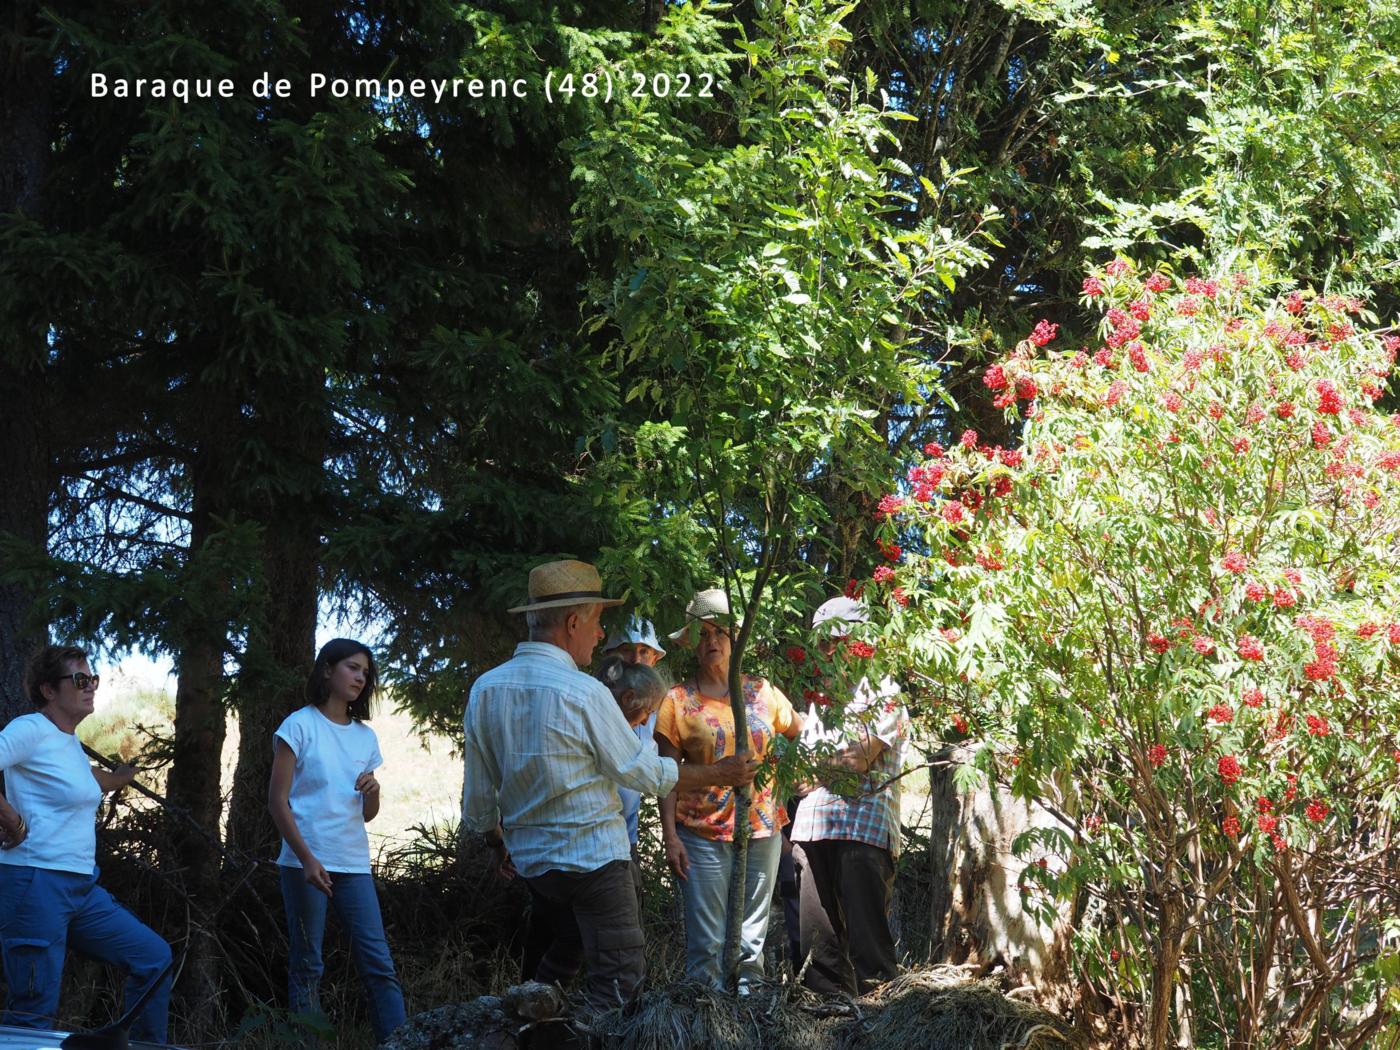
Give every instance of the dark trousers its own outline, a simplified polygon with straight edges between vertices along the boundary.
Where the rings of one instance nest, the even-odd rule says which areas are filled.
[[[533,903],[526,949],[526,967],[538,956],[533,973],[527,967],[523,973],[539,981],[567,984],[584,964],[587,970],[586,998],[590,1006],[602,1010],[631,1002],[639,992],[645,973],[644,943],[638,907],[639,887],[633,863],[620,859],[593,871],[583,873],[552,870],[526,880]]]
[[[566,905],[558,905],[542,896],[530,886],[527,879],[530,900],[525,929],[521,967],[521,980],[544,980],[539,973],[541,964],[551,949],[555,950],[551,964],[552,980],[566,986],[582,967],[582,943],[572,909]]]
[[[795,858],[800,868],[800,906],[801,952],[804,959],[811,956],[803,982],[814,991],[826,994],[863,994],[898,974],[894,943],[888,919],[894,880],[894,860],[889,850],[850,840],[822,840],[799,843],[801,854]]]
[[[779,893],[783,908],[784,926],[786,937],[784,950],[794,975],[803,961],[800,950],[800,912],[798,879],[793,846],[784,826],[784,846],[778,869]]]

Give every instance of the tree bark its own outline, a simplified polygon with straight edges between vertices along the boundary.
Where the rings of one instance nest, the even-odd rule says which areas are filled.
[[[50,436],[43,379],[46,344],[45,329],[21,322],[13,327],[7,323],[0,360],[0,531],[42,553],[47,548],[49,499],[52,489]],[[15,42],[0,80],[0,218],[0,233],[18,216],[43,218],[43,185],[48,169],[52,107],[51,86],[52,72],[37,53],[23,53]],[[32,709],[22,687],[23,668],[31,655],[46,642],[46,631],[32,620],[34,593],[22,584],[0,583],[0,725]],[[14,40],[26,37],[37,5],[25,2],[13,15]]]
[[[184,872],[186,886],[194,911],[183,975],[177,990],[184,1015],[214,1021],[208,1014],[224,1001],[217,931],[203,927],[198,914],[212,914],[221,899],[219,842],[223,800],[221,785],[221,754],[226,735],[226,715],[220,692],[227,637],[217,624],[190,624],[178,651],[174,758],[167,784],[168,800],[190,819],[172,816],[168,824],[176,868]],[[217,471],[204,471],[197,464],[192,472],[194,496],[188,559],[199,559],[216,528],[212,509],[219,501],[211,490],[228,480]]]
[[[1148,1050],[1166,1050],[1170,1036],[1170,1022],[1176,973],[1180,961],[1183,938],[1185,907],[1174,892],[1174,887],[1168,887],[1162,907],[1158,949],[1152,981],[1151,1001],[1149,1007],[1147,1041]]]
[[[752,800],[752,787],[735,788],[734,831],[734,856],[728,893],[723,960],[723,972],[731,989],[737,991],[740,961],[740,950],[750,837],[749,816]],[[743,757],[751,753],[751,744],[747,724],[746,698],[743,686],[742,656],[752,619],[747,617],[734,646],[729,676],[730,701],[734,724],[736,754]],[[757,604],[756,598],[760,587],[756,586],[754,608]]]
[[[269,383],[256,397],[261,411],[260,434],[280,464],[282,491],[271,491],[253,505],[253,512],[263,527],[262,558],[266,587],[262,610],[251,629],[235,701],[239,730],[238,757],[230,803],[227,839],[230,846],[250,856],[274,856],[279,839],[266,810],[267,787],[271,769],[273,733],[283,718],[305,702],[304,686],[314,660],[320,579],[324,465],[329,430],[323,373],[313,370],[298,376],[285,376],[280,384]]]
[[[227,838],[228,846],[251,857],[274,857],[279,839],[266,810],[267,788],[271,770],[273,733],[282,720],[305,702],[304,687],[314,658],[318,595],[318,536],[297,535],[291,522],[268,526],[264,549],[264,567],[269,583],[263,625],[249,635],[249,657],[241,674],[235,706],[239,732],[238,755],[230,803]]]
[[[1063,826],[1063,822],[1042,806],[1016,798],[1008,789],[994,782],[966,792],[958,789],[953,775],[958,766],[973,761],[970,748],[952,746],[931,755],[930,794],[931,957],[938,962],[975,965],[981,973],[1001,962],[1015,979],[1036,985],[1042,1002],[1065,1010],[1075,1000],[1069,965],[1069,941],[1083,903],[1070,904],[1053,924],[1047,925],[1023,905],[1020,887],[1023,873],[1037,857],[1015,857],[1011,846],[1020,835],[1035,827]]]
[[[0,503],[0,533],[31,546],[36,553],[42,553],[47,545],[48,503],[50,489],[48,445],[44,419],[41,372],[36,368],[17,368],[7,361],[0,363],[0,390],[6,406],[0,413]],[[24,669],[31,655],[46,642],[46,632],[33,622],[34,591],[20,583],[0,583],[0,727],[19,715],[34,710],[22,686]]]

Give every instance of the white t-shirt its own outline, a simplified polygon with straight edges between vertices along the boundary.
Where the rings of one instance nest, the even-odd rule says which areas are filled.
[[[306,846],[329,872],[371,873],[368,839],[363,814],[363,796],[353,786],[361,774],[380,768],[383,762],[374,730],[359,721],[344,726],[331,721],[314,705],[304,706],[287,717],[274,733],[274,743],[284,741],[297,756],[289,794],[290,808]],[[302,864],[284,839],[277,864],[301,868]]]
[[[91,875],[95,868],[95,815],[103,794],[76,735],[64,732],[40,712],[17,716],[0,733],[0,771],[4,772],[6,798],[28,824],[28,836],[17,846],[0,851],[0,864],[41,868]]]

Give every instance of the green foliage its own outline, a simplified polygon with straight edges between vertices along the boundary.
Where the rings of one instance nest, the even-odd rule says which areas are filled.
[[[1113,641],[1150,614],[1158,632],[1222,595],[1213,567],[1227,537],[1276,559],[1261,582],[1273,596],[1286,560],[1302,562],[1299,597],[1343,634],[1360,629],[1358,590],[1322,599],[1340,563],[1382,563],[1385,543],[1314,497],[1337,479],[1297,478],[1317,455],[1274,442],[1278,422],[1237,423],[1272,378],[1252,363],[1215,395],[1248,451],[1171,443],[1152,388],[1129,384],[1134,413],[1002,417],[977,362],[1045,316],[1089,343],[1102,318],[1079,293],[1084,255],[1128,250],[1142,263],[1228,268],[1236,254],[1329,292],[1363,282],[1384,314],[1395,302],[1398,11],[1394,3],[1150,5],[1070,0],[869,0],[855,5],[503,3],[308,10],[258,0],[209,9],[22,3],[7,46],[46,77],[41,91],[3,101],[44,125],[42,193],[0,220],[0,374],[41,424],[31,437],[49,466],[40,487],[28,459],[0,455],[1,488],[49,495],[50,539],[1,540],[4,653],[13,655],[17,594],[57,633],[176,655],[212,698],[260,710],[297,683],[320,596],[351,622],[385,625],[376,646],[405,702],[428,723],[455,732],[469,679],[509,650],[519,626],[503,617],[531,563],[557,554],[594,555],[643,610],[673,623],[689,591],[723,577],[745,612],[750,666],[817,692],[850,669],[814,658],[799,672],[779,654],[829,588],[878,565],[871,512],[898,464],[970,422],[987,440],[1061,442],[1074,471],[1043,476],[1034,526],[1004,533],[983,560],[1050,567],[974,599],[936,573],[873,584],[870,594],[894,598],[887,622],[939,712],[1022,749],[1015,774],[986,746],[965,776],[1011,777],[1029,794],[1056,768],[1089,769],[1090,807],[1138,805],[1115,791],[1145,772],[1106,760],[1097,715],[1134,695],[1156,698],[1117,728],[1130,759],[1153,733],[1183,761],[1154,775],[1192,801],[1188,855],[1222,856],[1209,754],[1257,745],[1263,722],[1210,723],[1200,712],[1235,695],[1239,657],[1145,662]],[[616,95],[445,102],[92,100],[82,79],[97,67],[114,76],[331,72],[343,76],[613,74]],[[1326,829],[1295,818],[1282,831],[1294,854],[1370,811],[1348,808],[1391,760],[1354,727],[1357,699],[1299,685],[1309,642],[1288,628],[1253,634],[1294,670],[1268,702],[1298,701],[1335,727],[1255,786],[1333,805]],[[1046,913],[1071,893],[1139,896],[1147,825],[1114,820],[1103,851],[1076,849],[1074,867],[1044,875]],[[1152,928],[1141,918],[1084,925],[1078,958],[1098,988],[1148,990]],[[1221,319],[1207,302],[1197,318],[1152,320],[1178,358]],[[1271,891],[1266,840],[1241,819],[1252,853],[1237,865],[1241,890]],[[1380,649],[1346,646],[1348,682],[1394,673]],[[1023,470],[956,451],[957,468],[988,487]],[[1394,958],[1363,944],[1353,988],[1389,981]],[[1034,364],[1029,377],[1083,395],[1088,374]],[[1375,623],[1388,619],[1394,581],[1373,575]],[[671,91],[633,96],[631,74],[670,76]],[[1223,945],[1245,944],[1250,933],[1209,912]],[[1174,473],[1164,476],[1139,440],[1165,441]],[[1277,307],[1242,294],[1247,331]],[[1225,531],[1179,513],[1196,504],[1232,521]],[[1128,613],[1147,576],[1171,581]],[[1310,332],[1338,311],[1306,302]],[[880,673],[901,654],[883,650],[862,669]],[[930,538],[913,527],[898,538],[913,550]]]
[[[335,1039],[337,1033],[329,1018],[321,1014],[300,1013],[256,1003],[243,1018],[232,1037],[236,1044],[269,1049],[304,1046],[309,1038],[319,1041]]]
[[[559,142],[583,127],[591,107],[542,99],[372,102],[323,98],[255,99],[245,88],[269,67],[301,86],[311,71],[351,77],[397,68],[422,76],[541,75],[546,67],[616,60],[634,38],[630,17],[609,5],[517,3],[470,11],[430,2],[371,16],[348,8],[301,20],[274,4],[228,9],[195,23],[169,5],[152,5],[138,18],[63,4],[34,19],[25,47],[54,54],[55,148],[45,210],[5,224],[0,306],[16,334],[4,354],[44,360],[43,381],[64,411],[52,413],[54,492],[48,548],[7,547],[6,575],[38,597],[34,615],[61,633],[178,655],[211,638],[248,688],[217,693],[265,705],[308,657],[318,592],[330,595],[346,619],[386,625],[380,648],[414,708],[444,727],[459,720],[464,681],[495,657],[528,562],[558,551],[588,555],[609,525],[574,496],[579,434],[614,401],[614,386],[573,338],[578,326],[579,254],[559,247],[571,200]],[[87,98],[87,73],[152,77],[188,74],[190,67],[237,81],[233,99],[184,103]],[[20,322],[50,340],[19,338]]]
[[[685,596],[691,583],[722,579],[738,622],[729,671],[736,739],[747,741],[742,682],[743,659],[775,575],[790,585],[808,581],[782,575],[805,546],[820,560],[827,516],[821,482],[834,477],[861,492],[889,469],[881,412],[896,398],[915,399],[937,379],[909,351],[930,295],[986,256],[968,240],[924,222],[905,230],[895,218],[911,201],[891,184],[910,169],[882,152],[895,144],[888,125],[907,116],[880,104],[875,77],[847,78],[834,57],[849,41],[838,5],[789,2],[763,6],[749,31],[722,24],[704,3],[673,7],[639,59],[641,65],[707,71],[728,63],[722,114],[697,111],[698,98],[621,94],[604,122],[578,143],[576,235],[598,261],[601,274],[586,285],[594,332],[612,326],[602,365],[626,377],[624,404],[637,403],[638,416],[611,426],[595,489],[600,504],[613,493],[646,493],[622,527],[638,540],[602,551],[605,564],[651,612],[660,595]],[[725,970],[737,976],[738,917],[745,859],[743,837],[732,877]],[[747,829],[747,795],[740,793],[735,826]],[[655,584],[657,567],[682,569]],[[683,563],[695,551],[704,551],[704,563]]]
[[[933,291],[986,258],[972,242],[926,222],[904,230],[896,220],[910,199],[891,184],[908,169],[890,155],[891,125],[903,115],[882,106],[873,80],[843,76],[836,56],[849,40],[837,5],[785,4],[764,11],[751,33],[726,43],[726,28],[705,4],[671,10],[639,63],[711,70],[717,59],[733,60],[722,119],[688,99],[620,97],[605,123],[580,142],[576,160],[578,237],[598,257],[603,275],[587,286],[596,328],[615,326],[604,363],[626,377],[625,402],[637,402],[641,421],[617,429],[617,451],[603,464],[602,480],[619,493],[645,492],[627,523],[645,546],[695,551],[682,530],[698,530],[712,546],[707,565],[689,565],[700,580],[723,574],[740,605],[747,607],[785,557],[820,539],[827,516],[820,482],[834,476],[866,492],[888,467],[880,416],[894,398],[915,399],[936,379],[909,351]],[[640,576],[632,548],[608,552],[641,596],[658,593]],[[737,573],[754,569],[752,589]]]
[[[1341,4],[1324,12],[1311,5],[1287,3],[1266,8],[1244,3],[1223,3],[1183,16],[1177,26],[1177,48],[1194,54],[1211,75],[1191,85],[1201,113],[1191,123],[1193,146],[1201,165],[1199,201],[1203,227],[1216,253],[1237,246],[1274,254],[1274,265],[1323,281],[1334,271],[1351,278],[1383,281],[1392,296],[1393,280],[1382,270],[1396,255],[1400,230],[1394,218],[1398,202],[1394,149],[1400,138],[1400,121],[1391,102],[1400,86],[1400,8],[1393,3]]]
[[[853,72],[872,67],[899,107],[917,119],[896,126],[903,160],[932,186],[910,179],[905,188],[918,200],[910,221],[931,218],[965,235],[991,205],[1000,211],[990,265],[968,274],[937,309],[936,332],[922,346],[928,362],[940,365],[953,404],[929,411],[898,405],[892,414],[898,451],[905,456],[968,425],[1001,439],[1010,435],[977,379],[976,365],[1043,317],[1084,332],[1097,322],[1077,302],[1084,254],[1129,250],[1143,262],[1224,257],[1239,248],[1270,256],[1275,268],[1325,288],[1341,278],[1368,283],[1379,309],[1393,309],[1397,203],[1395,95],[1400,29],[1394,4],[1263,5],[1222,0],[1207,4],[1030,3],[868,0],[847,19],[854,39],[842,59]],[[948,193],[935,172],[967,171],[964,184]]]

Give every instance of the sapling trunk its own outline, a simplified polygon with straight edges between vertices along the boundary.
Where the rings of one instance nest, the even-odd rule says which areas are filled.
[[[740,944],[744,911],[748,850],[751,837],[749,819],[752,796],[752,787],[736,788],[734,818],[734,856],[727,905],[723,960],[723,971],[728,987],[737,992],[740,961]],[[742,658],[755,623],[762,593],[772,571],[765,565],[759,570],[737,635],[732,642],[728,682],[734,725],[736,753],[742,756],[752,753],[752,744],[748,728],[745,693],[743,685]]]
[[[726,981],[732,990],[737,991],[740,960],[740,946],[744,908],[748,849],[750,840],[749,813],[751,806],[751,787],[735,788],[734,828],[734,856],[727,903],[723,964]],[[730,699],[734,722],[736,753],[742,756],[751,753],[739,646],[735,643],[729,674]]]

